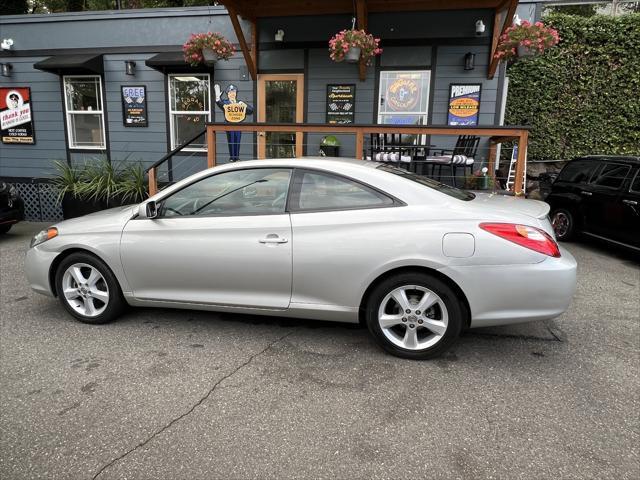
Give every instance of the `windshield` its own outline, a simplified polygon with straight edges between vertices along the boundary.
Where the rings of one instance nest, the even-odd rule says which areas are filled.
[[[376,168],[396,175],[420,184],[460,200],[467,201],[473,200],[475,196],[473,193],[444,184],[427,177],[423,176],[395,167],[383,164]]]

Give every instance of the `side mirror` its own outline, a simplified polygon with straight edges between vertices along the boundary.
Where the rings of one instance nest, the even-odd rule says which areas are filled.
[[[153,219],[157,217],[158,213],[157,208],[157,203],[153,200],[148,201],[148,202],[140,204],[139,207],[138,216],[141,218]]]

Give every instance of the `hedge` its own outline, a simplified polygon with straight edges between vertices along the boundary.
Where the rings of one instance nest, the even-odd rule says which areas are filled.
[[[540,56],[521,60],[508,67],[509,87],[505,121],[506,125],[528,125],[532,126],[528,155],[529,160],[564,160],[587,154],[640,154],[640,14],[630,14],[617,17],[598,15],[589,18],[551,13],[544,21],[558,30],[561,38],[560,43]]]

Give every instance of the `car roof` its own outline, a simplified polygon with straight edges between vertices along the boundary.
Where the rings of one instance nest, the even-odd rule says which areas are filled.
[[[579,157],[573,160],[607,161],[623,162],[622,163],[640,164],[640,156],[624,155],[588,155],[586,156]]]

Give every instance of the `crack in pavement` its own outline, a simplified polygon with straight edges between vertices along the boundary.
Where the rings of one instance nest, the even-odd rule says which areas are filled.
[[[100,469],[91,479],[95,480],[106,470],[138,449],[145,446],[156,437],[184,418],[191,414],[196,408],[204,403],[213,393],[221,383],[231,377],[243,368],[248,365],[257,357],[263,354],[275,345],[293,333],[289,332],[270,343],[260,351],[252,355],[244,362],[229,373],[214,383],[207,393],[188,410],[172,420],[167,424],[155,432],[149,437],[124,453],[104,465]]]

